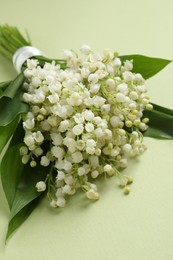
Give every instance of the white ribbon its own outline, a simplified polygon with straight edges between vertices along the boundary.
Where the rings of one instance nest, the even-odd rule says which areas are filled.
[[[17,72],[20,73],[21,71],[22,66],[26,60],[32,57],[37,56],[45,56],[45,54],[43,53],[38,49],[34,47],[30,46],[25,46],[20,48],[14,53],[13,58],[13,64]]]

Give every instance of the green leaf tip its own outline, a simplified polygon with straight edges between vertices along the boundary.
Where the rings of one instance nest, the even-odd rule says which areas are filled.
[[[159,58],[155,58],[142,55],[135,54],[133,55],[128,55],[120,56],[121,61],[124,62],[127,60],[133,60],[133,70],[131,70],[135,73],[140,73],[143,77],[144,79],[148,79],[154,76],[169,64],[173,61],[171,60],[170,60]]]

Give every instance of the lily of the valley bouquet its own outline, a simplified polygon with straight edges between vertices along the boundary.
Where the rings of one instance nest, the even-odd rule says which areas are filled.
[[[104,174],[105,177],[115,175],[126,195],[130,192],[129,185],[133,180],[131,176],[127,176],[122,173],[122,169],[127,167],[129,158],[141,155],[146,149],[143,139],[144,135],[157,138],[172,138],[172,127],[173,111],[151,103],[146,89],[145,80],[153,76],[172,61],[136,55],[119,56],[117,52],[105,50],[102,55],[95,52],[87,45],[82,45],[78,53],[72,50],[64,50],[62,59],[49,59],[39,50],[31,46],[30,41],[25,39],[16,27],[2,26],[0,30],[0,53],[13,62],[18,74],[14,80],[0,83],[0,152],[2,152],[1,167],[1,178],[3,187],[10,209],[10,216],[7,237],[27,218],[46,193],[51,207],[55,208],[64,207],[68,200],[68,196],[74,195],[78,189],[82,190],[90,200],[98,200],[100,195],[94,180]]]

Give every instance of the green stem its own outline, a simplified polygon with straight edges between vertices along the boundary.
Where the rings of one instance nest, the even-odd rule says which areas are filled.
[[[28,33],[26,33],[27,35],[27,39],[25,39],[25,38],[16,27],[11,26],[7,25],[3,25],[5,26],[0,26],[0,54],[1,54],[6,58],[12,62],[12,59],[15,52],[20,48],[26,46],[30,46],[32,45]],[[55,61],[55,63],[60,65],[61,69],[65,69],[66,67],[66,61],[62,59],[52,59],[40,56],[33,57],[38,60],[41,67],[43,67],[46,62],[50,63],[53,61]],[[24,64],[23,68],[27,67],[26,66],[26,64]]]
[[[30,40],[26,40],[18,30],[16,27],[11,26],[7,25],[3,25],[5,26],[0,26],[0,53],[4,56],[11,61],[15,52],[20,48],[24,46],[31,46],[31,44]]]

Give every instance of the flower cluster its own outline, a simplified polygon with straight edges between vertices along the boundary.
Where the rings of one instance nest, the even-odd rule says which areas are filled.
[[[50,203],[52,207],[64,207],[66,202],[66,195],[73,195],[80,186],[86,192],[86,196],[90,199],[98,200],[99,196],[96,185],[92,183],[92,180],[103,174],[110,176],[114,175],[118,176],[126,194],[129,192],[128,184],[132,182],[132,178],[124,175],[118,170],[127,167],[127,159],[143,153],[146,147],[142,142],[143,138],[142,131],[146,131],[148,119],[143,117],[143,113],[144,109],[152,109],[146,90],[145,82],[142,76],[139,74],[132,73],[133,65],[133,61],[126,61],[122,63],[117,53],[113,53],[106,49],[102,56],[93,52],[89,46],[83,45],[80,50],[81,52],[80,58],[75,52],[68,50],[64,51],[64,57],[67,61],[67,68],[63,70],[53,62],[40,67],[37,60],[33,59],[27,60],[27,68],[24,72],[26,80],[24,86],[26,91],[23,97],[24,101],[29,104],[30,110],[23,119],[23,127],[25,131],[24,144],[20,149],[23,164],[30,163],[30,167],[35,167],[38,163],[43,166],[50,166],[50,172],[45,180],[37,183],[36,186],[38,192],[48,189],[48,195],[51,201]]]

